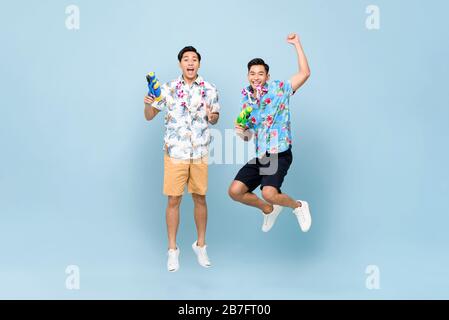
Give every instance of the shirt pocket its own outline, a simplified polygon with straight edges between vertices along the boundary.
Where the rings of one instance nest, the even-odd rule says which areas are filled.
[[[183,121],[185,121],[185,117],[184,113],[185,111],[180,107],[181,106],[175,105],[173,106],[167,110],[167,126],[173,128],[185,125]]]

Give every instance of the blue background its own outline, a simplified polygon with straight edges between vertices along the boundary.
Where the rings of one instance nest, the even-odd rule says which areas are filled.
[[[448,180],[449,96],[447,88],[449,46],[448,3],[444,1],[194,1],[2,1],[0,13],[1,58],[0,165],[0,298],[117,299],[312,299],[449,298],[448,213]],[[231,201],[226,191],[240,164],[211,165],[209,177],[208,251],[215,267],[205,270],[197,264],[190,247],[195,237],[191,197],[183,198],[178,242],[181,250],[181,269],[174,275],[166,271],[165,197],[161,194],[163,165],[163,116],[147,123],[143,116],[143,97],[146,92],[145,73],[155,69],[160,79],[167,81],[179,75],[176,55],[183,46],[193,44],[204,55],[200,74],[219,88],[222,108],[218,130],[230,129],[239,108],[240,90],[246,83],[246,61],[260,55],[270,64],[272,79],[288,79],[297,69],[296,54],[284,39],[289,32],[299,33],[313,74],[291,101],[294,142],[294,163],[285,182],[284,191],[310,202],[314,223],[309,233],[301,233],[294,216],[286,208],[269,234],[261,233],[261,217],[255,210]],[[65,28],[65,7],[71,3],[80,6],[81,30],[71,31]],[[81,290],[67,290],[65,268],[72,264],[80,266]],[[371,4],[380,6],[380,31],[365,28],[366,7]],[[377,265],[380,270],[380,290],[368,290],[365,285],[367,265]]]

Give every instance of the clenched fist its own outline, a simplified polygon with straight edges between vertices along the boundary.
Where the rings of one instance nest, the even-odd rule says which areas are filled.
[[[287,42],[294,45],[297,44],[299,44],[300,40],[299,41],[299,37],[296,33],[292,33],[287,36]]]

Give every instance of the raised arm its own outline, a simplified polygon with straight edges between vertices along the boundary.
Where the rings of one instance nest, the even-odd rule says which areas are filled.
[[[307,80],[310,76],[310,71],[306,56],[305,55],[298,35],[294,33],[290,33],[287,38],[287,42],[291,44],[295,47],[297,53],[298,61],[298,67],[299,69],[297,73],[292,76],[290,80],[291,82],[292,88],[294,92],[302,86]]]

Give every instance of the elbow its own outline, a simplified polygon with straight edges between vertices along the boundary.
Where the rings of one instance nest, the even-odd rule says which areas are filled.
[[[308,79],[310,77],[311,73],[309,69],[305,71],[304,70],[304,75],[305,79]]]
[[[144,114],[146,120],[149,121],[150,121],[158,114],[159,110],[151,106],[145,105]]]

